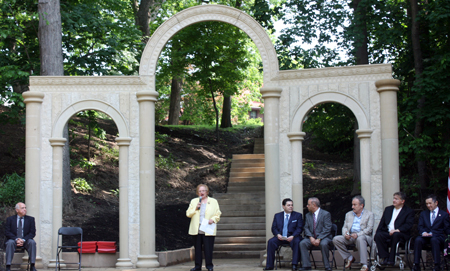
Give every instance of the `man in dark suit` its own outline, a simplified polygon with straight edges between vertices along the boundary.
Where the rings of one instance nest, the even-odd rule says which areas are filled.
[[[406,242],[410,237],[410,231],[414,223],[414,212],[412,209],[405,205],[406,195],[402,192],[396,192],[393,196],[393,205],[386,207],[378,226],[374,239],[376,243],[379,257],[381,258],[380,263],[383,265],[389,265],[393,266],[395,263],[395,258],[396,244],[400,241]],[[390,252],[388,251],[390,246]]]
[[[320,208],[320,202],[318,198],[313,197],[308,199],[307,207],[309,211],[305,216],[305,238],[300,243],[300,250],[302,262],[302,268],[299,270],[311,270],[311,265],[309,253],[309,249],[313,246],[320,247],[322,254],[323,263],[326,271],[332,271],[331,267],[329,263],[329,245],[332,241],[332,236],[331,231],[332,225],[330,213]]]
[[[426,205],[429,211],[422,211],[420,215],[418,226],[418,231],[420,235],[415,239],[414,246],[414,262],[413,271],[420,271],[420,260],[422,251],[422,247],[426,244],[431,244],[431,250],[435,265],[433,271],[440,271],[440,251],[444,246],[445,240],[448,234],[450,234],[450,227],[449,216],[445,210],[440,210],[438,206],[438,201],[436,195],[429,195],[426,199]]]
[[[296,270],[299,259],[299,244],[301,240],[301,236],[303,224],[302,215],[303,214],[293,211],[293,200],[287,198],[282,201],[282,207],[285,211],[275,214],[271,230],[274,236],[268,241],[267,248],[266,268],[262,270],[273,270],[274,268],[275,252],[278,247],[283,244],[289,244],[292,249],[292,270]]]
[[[26,205],[20,202],[16,204],[15,208],[17,215],[12,216],[8,217],[6,223],[5,227],[6,245],[6,271],[10,271],[12,261],[16,247],[24,247],[27,251],[29,255],[30,263],[30,271],[36,271],[35,267],[36,251],[36,244],[33,239],[36,234],[36,230],[34,217],[28,216],[26,214]]]

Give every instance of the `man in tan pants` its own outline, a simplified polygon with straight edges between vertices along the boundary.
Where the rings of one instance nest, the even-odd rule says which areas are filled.
[[[361,267],[361,271],[368,271],[368,259],[367,246],[372,244],[372,236],[374,225],[374,214],[368,210],[364,209],[365,201],[363,197],[358,195],[352,199],[352,207],[353,211],[351,211],[346,214],[344,224],[342,230],[343,235],[335,236],[333,239],[333,243],[345,261],[345,268],[348,269],[350,268],[355,259],[347,250],[346,245],[356,244],[356,250],[359,251]]]

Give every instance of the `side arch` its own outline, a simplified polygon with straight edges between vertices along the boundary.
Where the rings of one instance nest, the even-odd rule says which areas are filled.
[[[342,93],[336,92],[324,92],[310,97],[300,105],[294,114],[291,125],[291,132],[302,132],[303,121],[307,114],[313,107],[323,103],[330,102],[334,102],[339,103],[349,108],[355,116],[357,120],[358,124],[359,130],[370,130],[370,123],[368,114],[362,105],[357,101],[350,96]]]
[[[54,124],[52,132],[52,138],[63,138],[63,130],[65,125],[70,118],[75,114],[81,111],[88,110],[97,110],[102,112],[110,116],[118,127],[119,134],[121,138],[129,138],[129,129],[126,121],[122,114],[116,109],[111,105],[102,101],[98,100],[82,100],[84,101],[79,101],[71,105],[61,112]]]
[[[261,55],[263,64],[264,78],[264,82],[269,81],[277,75],[279,69],[277,55],[271,40],[266,32],[257,21],[242,11],[235,8],[222,5],[215,5],[210,4],[206,5],[195,6],[182,11],[173,16],[165,22],[155,31],[146,45],[140,63],[139,75],[151,77],[155,75],[158,58],[163,48],[170,38],[182,29],[188,26],[199,22],[208,21],[218,21],[228,23],[239,28],[247,34],[253,41],[256,45]],[[154,79],[147,78],[147,83],[154,87]]]

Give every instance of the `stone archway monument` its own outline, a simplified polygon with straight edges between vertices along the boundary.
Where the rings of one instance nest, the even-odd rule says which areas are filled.
[[[139,76],[30,76],[30,91],[23,94],[27,108],[26,115],[26,200],[29,214],[36,217],[38,252],[38,264],[51,267],[55,264],[57,230],[62,224],[62,150],[66,140],[63,136],[63,128],[73,115],[83,110],[98,110],[110,116],[118,127],[120,136],[116,139],[119,146],[119,186],[120,190],[119,215],[120,254],[116,264],[117,268],[149,268],[159,266],[155,249],[155,142],[154,129],[155,105],[158,95],[155,85],[155,74],[158,58],[163,48],[173,35],[185,27],[203,21],[219,21],[231,24],[243,30],[255,43],[262,58],[264,74],[264,86],[261,90],[265,105],[265,125],[264,130],[266,178],[266,235],[270,236],[270,227],[273,215],[280,210],[281,197],[292,197],[301,211],[303,198],[302,181],[302,141],[305,134],[302,130],[302,123],[308,112],[316,105],[326,102],[338,102],[350,108],[357,118],[361,148],[362,194],[366,199],[367,207],[380,217],[384,206],[389,203],[393,193],[399,189],[398,162],[398,145],[396,97],[399,81],[392,79],[392,72],[389,64],[319,69],[280,71],[275,50],[267,33],[254,19],[240,10],[220,5],[202,5],[187,9],[175,15],[159,27],[149,40],[144,50],[140,65]]]

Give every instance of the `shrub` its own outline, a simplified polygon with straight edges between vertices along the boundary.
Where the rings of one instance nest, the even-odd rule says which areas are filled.
[[[70,182],[74,185],[73,186],[77,191],[87,193],[92,191],[92,188],[87,181],[83,178],[77,178],[73,180]]]
[[[18,202],[25,202],[25,177],[21,176],[16,173],[11,174],[7,174],[2,177],[0,184],[0,202],[5,206],[14,206]]]

